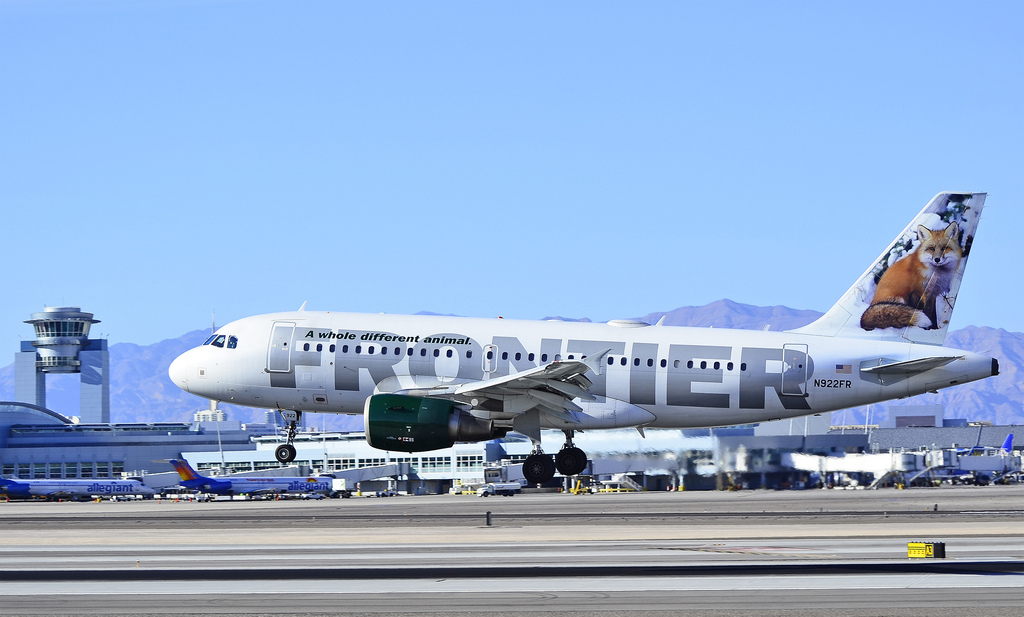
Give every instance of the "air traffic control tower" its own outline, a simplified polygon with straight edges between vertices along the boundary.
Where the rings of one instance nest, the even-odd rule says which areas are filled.
[[[106,339],[88,339],[91,324],[99,323],[91,313],[82,312],[79,307],[45,307],[43,312],[35,313],[25,323],[33,325],[37,340],[21,342],[21,351],[16,354],[15,379],[16,401],[46,407],[45,377],[47,373],[80,373],[80,415],[82,423],[110,423],[109,358]]]

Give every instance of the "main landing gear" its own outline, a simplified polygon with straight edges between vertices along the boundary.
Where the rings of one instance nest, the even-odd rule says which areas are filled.
[[[565,429],[566,441],[559,452],[555,456],[553,461],[550,456],[545,455],[538,444],[531,455],[526,458],[523,465],[523,474],[529,484],[540,484],[550,481],[554,476],[556,470],[564,476],[572,476],[577,475],[586,469],[588,462],[585,452],[573,444],[572,439],[574,431]]]
[[[275,451],[275,457],[278,462],[283,463],[290,463],[296,459],[296,449],[293,444],[294,439],[297,432],[297,425],[301,417],[301,411],[285,410],[281,411],[282,416],[288,424],[287,429],[287,442],[277,447]]]

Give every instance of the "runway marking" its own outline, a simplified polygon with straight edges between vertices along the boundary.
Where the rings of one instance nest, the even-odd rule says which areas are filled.
[[[672,550],[696,552],[730,554],[761,555],[807,559],[838,558],[836,554],[829,554],[809,552],[802,549],[786,547],[748,547],[738,546],[728,547],[724,544],[698,547],[656,547],[660,550]]]

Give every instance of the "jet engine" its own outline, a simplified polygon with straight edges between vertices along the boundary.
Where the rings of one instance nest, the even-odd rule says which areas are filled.
[[[506,434],[507,429],[495,426],[492,421],[474,416],[468,412],[468,406],[445,399],[394,394],[379,394],[368,397],[364,410],[364,420],[367,443],[376,449],[410,452],[430,451],[449,447],[458,441],[481,441],[502,437]]]

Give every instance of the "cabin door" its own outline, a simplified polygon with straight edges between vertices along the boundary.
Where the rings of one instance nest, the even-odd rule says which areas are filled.
[[[267,368],[268,372],[289,372],[291,368],[291,357],[295,324],[291,322],[273,322],[268,357]]]

